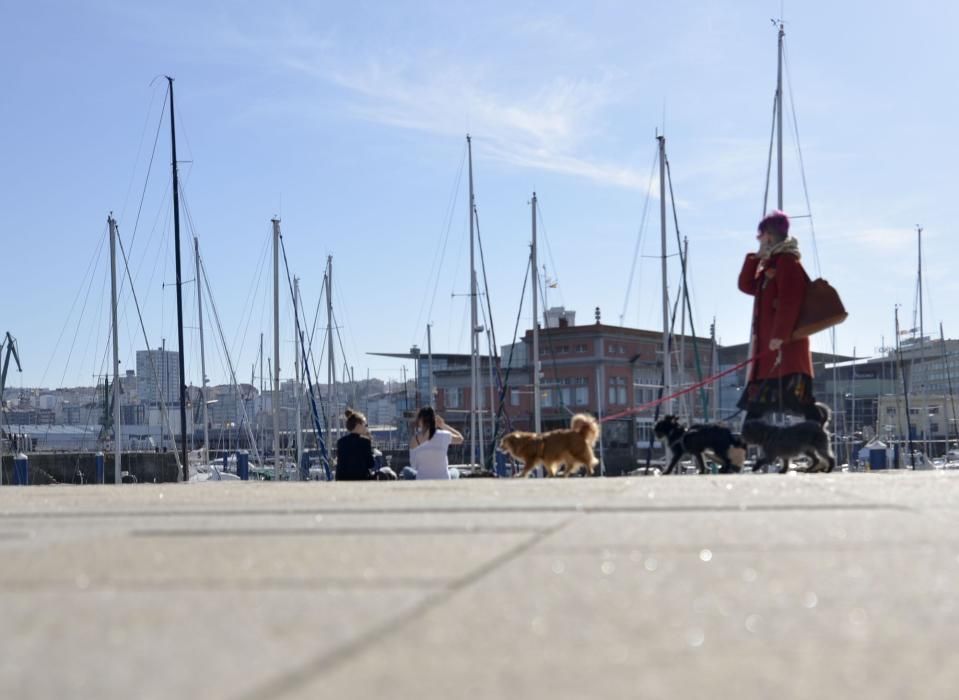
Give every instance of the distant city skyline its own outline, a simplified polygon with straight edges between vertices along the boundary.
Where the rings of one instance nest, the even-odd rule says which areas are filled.
[[[0,328],[18,338],[24,374],[11,370],[7,386],[84,386],[110,370],[107,213],[116,216],[147,334],[144,338],[127,279],[121,283],[120,325],[121,372],[136,367],[136,350],[176,345],[169,141],[164,74],[175,77],[181,200],[187,384],[201,384],[192,236],[197,235],[219,321],[204,287],[207,372],[212,384],[229,384],[228,346],[238,382],[269,373],[258,365],[261,332],[265,359],[273,357],[271,218],[279,215],[291,274],[300,277],[308,335],[314,338],[314,364],[322,369],[327,325],[321,291],[326,255],[333,255],[336,374],[401,380],[405,362],[367,354],[425,347],[428,322],[436,352],[468,352],[468,235],[465,134],[472,133],[476,198],[496,342],[509,345],[518,314],[520,334],[532,324],[528,289],[520,310],[528,250],[531,193],[539,195],[540,261],[550,282],[543,306],[564,306],[588,324],[598,306],[604,322],[655,331],[661,326],[658,176],[653,164],[656,131],[665,132],[681,238],[688,238],[690,288],[696,334],[705,336],[713,319],[724,346],[748,340],[750,299],[736,291],[735,279],[761,214],[776,64],[776,17],[786,12],[786,202],[809,274],[825,276],[840,290],[851,316],[836,332],[836,353],[863,356],[893,345],[895,306],[903,329],[917,327],[917,224],[923,227],[924,332],[959,338],[958,279],[954,272],[953,166],[959,151],[953,132],[956,5],[949,3],[721,1],[710,5],[684,0],[667,5],[488,3],[481,12],[463,3],[371,4],[319,8],[307,3],[127,3],[99,0],[79,5],[41,0],[5,11],[0,49],[11,74],[0,109],[4,272]],[[281,261],[281,373],[292,378],[294,334],[286,273]],[[679,283],[676,234],[668,208],[669,295],[674,302]],[[831,352],[829,333],[814,338],[813,350]]]

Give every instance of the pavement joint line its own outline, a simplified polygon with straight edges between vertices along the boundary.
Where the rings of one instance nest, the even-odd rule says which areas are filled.
[[[205,529],[163,529],[132,530],[126,534],[133,537],[228,537],[237,536],[248,537],[309,536],[325,537],[334,536],[415,536],[419,535],[434,536],[446,536],[480,534],[523,534],[540,532],[543,527],[529,526],[482,526],[421,527],[350,527],[346,528],[326,527],[285,529],[281,528]]]
[[[351,641],[302,664],[298,668],[288,672],[282,676],[262,684],[257,688],[238,696],[242,700],[272,700],[301,688],[323,673],[348,660],[369,646],[397,633],[407,625],[420,618],[432,609],[446,602],[464,588],[480,580],[502,566],[527,552],[546,538],[562,529],[576,518],[577,512],[561,522],[534,534],[528,539],[450,583],[446,588],[431,595],[398,616],[371,628]]]
[[[114,580],[90,579],[84,588],[78,588],[73,580],[49,580],[35,579],[12,582],[0,582],[0,591],[10,593],[57,593],[72,592],[80,594],[94,595],[102,593],[137,593],[152,594],[157,592],[200,593],[207,594],[224,591],[237,592],[266,593],[276,590],[314,592],[359,589],[366,591],[389,590],[435,590],[445,588],[449,583],[448,579],[420,579],[386,578],[382,579],[313,577],[309,578],[254,578],[247,581],[235,579],[171,579],[159,581],[141,580]]]
[[[605,506],[576,504],[564,505],[474,506],[461,507],[445,506],[433,506],[413,508],[331,508],[317,507],[297,509],[188,510],[175,510],[153,511],[148,509],[137,511],[80,511],[45,513],[27,512],[20,513],[6,512],[0,513],[0,520],[94,519],[204,517],[228,517],[322,515],[401,515],[448,514],[469,515],[511,513],[605,513],[688,512],[768,511],[789,510],[896,510],[918,512],[914,508],[895,503],[882,503],[863,502],[855,503],[819,504],[815,503],[771,504],[751,504],[747,503],[723,505],[683,504],[659,506],[646,504],[634,506],[620,505]]]
[[[627,556],[636,552],[644,554],[686,554],[697,555],[706,547],[714,556],[725,554],[760,554],[766,556],[781,553],[799,554],[824,552],[829,553],[861,553],[864,547],[874,550],[887,551],[905,550],[919,554],[923,554],[918,548],[928,547],[952,551],[959,547],[959,541],[947,542],[905,542],[850,542],[845,544],[837,543],[806,543],[798,544],[767,542],[754,545],[729,545],[712,543],[705,540],[701,544],[684,546],[654,545],[643,544],[631,545],[621,543],[613,544],[604,544],[600,542],[588,545],[548,545],[538,548],[535,556],[542,554],[556,555],[561,554],[573,556],[595,555],[601,557],[608,553],[617,556]]]

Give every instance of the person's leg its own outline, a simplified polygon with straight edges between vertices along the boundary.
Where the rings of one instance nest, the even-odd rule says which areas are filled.
[[[804,419],[814,421],[821,424],[825,423],[823,412],[815,402],[802,406],[802,414]]]
[[[744,422],[750,420],[761,419],[765,416],[766,412],[764,409],[754,406],[747,408],[747,410],[744,418]]]

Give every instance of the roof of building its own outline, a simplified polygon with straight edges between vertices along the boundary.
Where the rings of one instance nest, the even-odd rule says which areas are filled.
[[[58,425],[36,424],[10,424],[4,423],[2,429],[4,433],[9,434],[46,435],[73,436],[87,436],[91,434],[98,434],[101,429],[100,425]]]

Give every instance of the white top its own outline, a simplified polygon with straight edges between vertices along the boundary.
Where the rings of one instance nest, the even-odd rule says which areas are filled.
[[[450,480],[449,465],[447,455],[447,450],[452,440],[452,434],[445,430],[438,429],[432,438],[411,449],[410,454],[411,466],[417,473],[417,480],[428,479]]]

